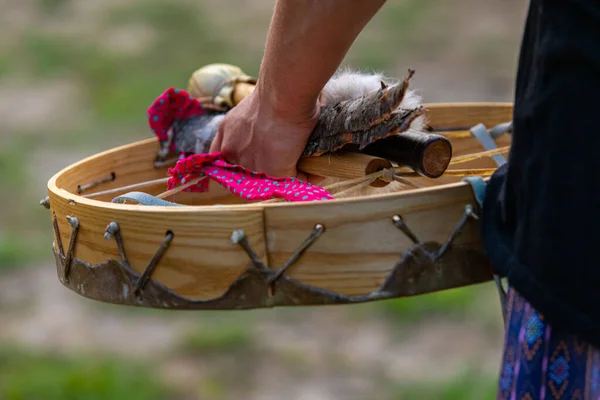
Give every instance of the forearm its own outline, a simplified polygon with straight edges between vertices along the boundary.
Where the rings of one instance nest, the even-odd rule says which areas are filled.
[[[384,0],[277,0],[267,39],[265,53],[260,70],[257,89],[262,101],[266,101],[281,113],[294,113],[300,117],[313,112],[319,93],[342,61],[351,45],[364,27],[386,1]]]

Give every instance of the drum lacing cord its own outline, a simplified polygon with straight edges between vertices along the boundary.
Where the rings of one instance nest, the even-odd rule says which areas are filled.
[[[339,192],[332,194],[336,198],[341,198],[356,190],[363,188],[371,184],[377,180],[381,180],[388,183],[395,181],[411,187],[416,187],[418,186],[404,178],[404,174],[400,175],[399,172],[406,171],[406,169],[401,167],[396,167],[394,168],[386,168],[364,176],[328,185],[323,188],[328,191],[332,191],[347,186],[354,185],[354,186]],[[405,176],[420,176],[416,173],[409,173]]]

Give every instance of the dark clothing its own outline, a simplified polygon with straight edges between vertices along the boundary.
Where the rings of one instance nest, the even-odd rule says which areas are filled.
[[[483,235],[486,249],[496,271],[503,276],[556,328],[567,329],[600,349],[600,0],[531,0],[519,60],[515,101],[513,140],[508,163],[499,169],[490,180],[483,208]]]

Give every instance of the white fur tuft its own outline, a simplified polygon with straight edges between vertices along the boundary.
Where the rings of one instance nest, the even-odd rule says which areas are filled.
[[[371,92],[381,89],[381,81],[391,87],[401,83],[396,80],[392,80],[379,73],[365,73],[345,67],[347,68],[340,68],[330,79],[324,87],[321,94],[321,102],[323,105],[332,104],[366,95]],[[414,90],[407,90],[405,97],[397,109],[415,109],[421,105],[422,99]],[[425,122],[423,117],[419,117],[411,123],[411,128],[419,131],[424,128]]]
[[[377,73],[367,74],[352,70],[348,68],[344,68],[337,71],[330,79],[322,90],[322,96],[321,100],[323,104],[334,104],[346,100],[359,97],[381,88],[381,83],[384,79],[383,74]]]

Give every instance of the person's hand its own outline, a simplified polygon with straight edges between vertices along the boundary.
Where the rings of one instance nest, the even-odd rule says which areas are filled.
[[[308,180],[307,176],[298,172],[296,165],[306,145],[308,139],[319,118],[319,103],[315,102],[314,109],[304,112],[275,107],[267,100],[261,99],[258,90],[254,90],[251,94],[230,110],[222,121],[217,134],[210,148],[210,152],[222,152],[228,161],[257,172],[263,172],[274,177],[296,177],[302,180]]]
[[[296,166],[311,133],[318,121],[319,111],[318,97],[323,88],[342,62],[349,48],[361,31],[387,0],[324,0],[286,1],[276,1],[255,89],[252,93],[232,109],[221,122],[219,130],[209,151],[222,152],[229,161],[258,172],[263,172],[275,177],[291,176],[306,180],[304,176],[299,175]],[[312,184],[322,180],[311,175]]]

